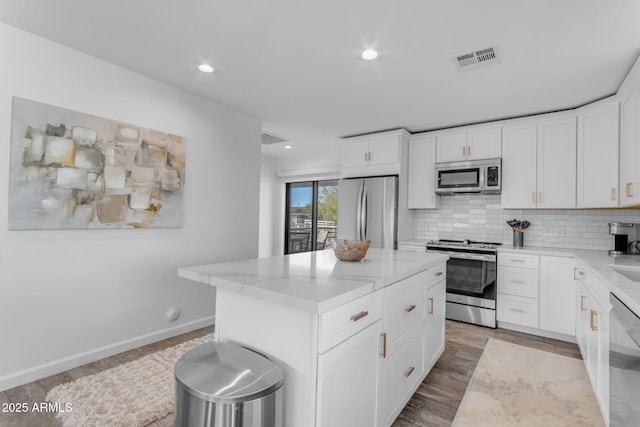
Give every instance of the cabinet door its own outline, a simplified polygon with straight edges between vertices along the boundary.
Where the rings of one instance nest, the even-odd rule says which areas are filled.
[[[568,258],[540,256],[540,299],[539,304],[540,308],[539,325],[540,329],[575,336],[575,297],[576,293],[574,275],[574,263],[572,259]]]
[[[369,148],[369,140],[359,140],[361,141],[344,142],[342,148],[342,166],[346,167],[363,166],[367,164]]]
[[[577,305],[576,328],[576,337],[577,343],[583,358],[588,367],[588,347],[589,325],[589,306],[590,300],[588,292],[583,284],[580,280],[578,283],[578,290],[577,294],[578,298]]]
[[[620,176],[619,180],[620,190],[620,205],[623,206],[633,205],[637,198],[634,194],[635,168],[636,145],[635,141],[636,129],[636,112],[635,103],[636,101],[634,93],[631,93],[621,101],[620,112]]]
[[[400,138],[396,136],[386,136],[384,137],[372,138],[369,142],[369,157],[368,155],[369,165],[394,164],[400,164]]]
[[[467,132],[467,142],[468,146],[467,151],[467,160],[478,159],[500,158],[502,153],[502,135],[500,126],[495,128],[481,129]]]
[[[409,143],[409,161],[408,192],[408,209],[431,209],[439,207],[439,197],[435,193],[435,168],[436,140],[434,136],[428,138],[412,139]]]
[[[318,358],[318,392],[317,427],[354,426],[378,426],[378,405],[382,365],[382,359],[380,355],[380,335],[382,331],[382,321],[380,320],[332,349]]]
[[[537,128],[535,123],[523,125],[516,125],[503,128],[502,149],[502,208],[536,208],[536,178],[537,174],[536,161]]]
[[[570,118],[554,120],[538,123],[537,148],[537,208],[576,208],[576,118]]]
[[[436,155],[436,163],[462,161],[466,160],[467,144],[467,132],[459,133],[440,135],[436,137],[437,144]]]
[[[427,345],[426,370],[429,371],[434,365],[444,350],[445,346],[445,320],[446,298],[446,282],[443,280],[427,290],[427,316],[426,323]]]
[[[618,177],[619,119],[618,102],[611,101],[591,108],[584,108],[578,117],[577,202],[577,207],[593,208],[606,207],[614,207],[618,205]]]

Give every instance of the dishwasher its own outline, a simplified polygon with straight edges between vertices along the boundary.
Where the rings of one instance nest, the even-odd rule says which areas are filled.
[[[610,317],[610,338],[609,359],[610,365],[609,369],[610,383],[610,427],[625,427],[637,424],[640,417],[640,405],[638,405],[638,393],[640,389],[640,318],[614,295],[610,293],[610,302],[612,306]]]

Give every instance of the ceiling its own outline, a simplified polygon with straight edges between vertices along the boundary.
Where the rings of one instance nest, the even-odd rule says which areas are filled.
[[[341,137],[403,127],[414,132],[571,108],[613,94],[640,53],[640,2],[636,0],[527,0],[314,0],[134,0],[87,1],[83,0],[0,0],[0,21],[210,99],[263,120],[263,131],[284,137],[293,150],[283,150],[284,142],[263,148],[263,153],[275,156],[305,155],[335,142]],[[464,72],[458,71],[453,59],[458,54],[496,45],[500,62]],[[376,61],[364,61],[359,55],[364,48],[376,48],[381,54]],[[218,69],[210,75],[199,72],[196,67],[205,61]]]

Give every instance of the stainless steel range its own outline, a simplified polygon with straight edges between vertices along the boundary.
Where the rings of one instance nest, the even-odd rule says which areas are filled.
[[[500,243],[474,241],[466,240],[443,240],[427,242],[427,252],[437,252],[449,255],[447,266],[446,291],[446,317],[450,319],[496,328],[496,293],[497,249]]]

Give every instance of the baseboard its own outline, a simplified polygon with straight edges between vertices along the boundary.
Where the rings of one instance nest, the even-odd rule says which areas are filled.
[[[194,321],[133,338],[95,349],[63,358],[30,368],[0,377],[0,391],[6,390],[80,366],[126,351],[165,339],[214,324],[214,316],[209,316]]]
[[[573,343],[577,343],[576,338],[577,337],[564,334],[543,330],[541,329],[524,326],[498,321],[498,328],[507,329],[529,334],[558,340]]]

